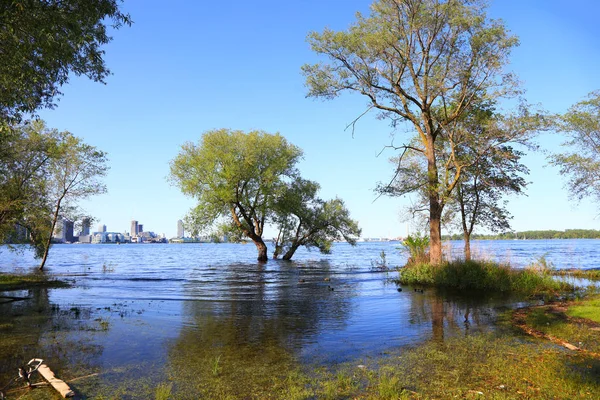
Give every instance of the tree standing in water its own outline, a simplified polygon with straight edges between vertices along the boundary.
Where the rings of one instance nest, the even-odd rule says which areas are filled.
[[[76,201],[87,198],[93,195],[101,194],[106,192],[106,185],[99,179],[105,176],[109,168],[107,164],[107,157],[105,153],[92,146],[85,143],[79,138],[66,131],[59,133],[55,132],[57,143],[53,150],[49,168],[48,185],[49,195],[48,199],[53,210],[50,229],[44,243],[44,250],[39,270],[43,269],[46,262],[51,244],[52,235],[55,230],[57,222],[64,210],[74,208]]]
[[[346,31],[325,30],[321,33],[311,32],[308,39],[314,51],[326,57],[327,62],[303,66],[310,97],[332,99],[347,91],[359,93],[367,98],[369,110],[373,108],[380,111],[380,117],[389,119],[393,126],[406,122],[416,131],[419,143],[418,149],[409,143],[399,148],[403,150],[414,150],[422,157],[427,169],[427,187],[430,233],[430,262],[435,265],[442,262],[441,223],[444,201],[440,188],[441,163],[437,141],[452,130],[453,124],[477,102],[488,99],[496,99],[513,94],[516,87],[515,80],[503,71],[511,51],[518,43],[517,38],[509,34],[502,22],[488,19],[485,12],[485,2],[480,0],[378,0],[372,5],[370,17],[357,16],[357,21]],[[451,192],[459,181],[462,170],[458,168],[445,191]]]
[[[258,261],[268,261],[267,248],[263,239],[265,225],[272,216],[275,201],[285,188],[285,179],[291,180],[298,176],[296,165],[302,156],[302,151],[297,147],[289,143],[283,136],[259,131],[244,132],[225,129],[219,129],[205,132],[197,145],[189,142],[182,145],[180,153],[170,162],[170,179],[187,195],[195,198],[198,202],[195,208],[191,210],[187,218],[191,230],[197,232],[212,225],[220,220],[226,227],[234,229],[253,241],[258,251]]]
[[[274,241],[276,247],[272,258],[276,258],[283,253],[283,260],[290,260],[298,248],[302,246],[308,248],[317,247],[321,253],[329,254],[334,241],[344,240],[354,246],[361,232],[356,221],[350,218],[350,214],[343,201],[338,198],[326,201],[318,198],[316,194],[319,189],[319,183],[298,178],[288,184],[286,189],[276,202],[274,221],[278,229],[278,236]]]

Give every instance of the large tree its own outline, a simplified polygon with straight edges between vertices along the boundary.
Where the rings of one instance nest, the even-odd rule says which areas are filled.
[[[319,187],[318,183],[304,179],[298,178],[287,185],[286,189],[276,202],[274,222],[278,229],[278,236],[274,239],[275,249],[273,257],[276,258],[283,253],[283,260],[290,260],[298,248],[304,245],[306,248],[317,247],[321,253],[328,254],[334,241],[344,240],[354,246],[361,232],[356,221],[350,218],[349,212],[340,198],[325,201],[317,197]]]
[[[436,152],[441,166],[439,184],[440,202],[445,210],[442,220],[448,223],[457,220],[462,231],[465,245],[465,258],[470,260],[470,238],[475,226],[481,226],[497,231],[509,229],[510,215],[505,207],[505,194],[522,194],[527,184],[523,177],[528,173],[527,167],[520,162],[525,150],[537,148],[534,139],[538,131],[546,129],[548,125],[547,120],[541,111],[533,112],[529,105],[521,103],[516,111],[503,114],[496,110],[493,102],[483,102],[475,105],[454,123],[450,132],[444,132],[436,141]],[[380,193],[395,196],[400,196],[411,193],[417,193],[417,200],[409,209],[412,215],[419,214],[427,209],[428,195],[427,168],[423,158],[419,156],[419,147],[418,138],[414,138],[411,147],[391,161],[397,165],[395,175],[389,183],[379,185],[377,189]],[[457,169],[461,171],[458,182],[455,183]]]
[[[594,91],[588,95],[587,99],[575,104],[563,115],[559,119],[558,126],[559,130],[565,132],[568,140],[562,145],[569,149],[563,153],[552,156],[551,163],[560,167],[560,173],[568,178],[567,186],[573,199],[580,200],[587,196],[593,198],[596,202],[600,202],[600,91]]]
[[[56,225],[59,218],[68,216],[68,213],[77,208],[77,202],[95,195],[105,193],[107,188],[101,179],[105,176],[108,170],[107,158],[106,154],[95,147],[85,143],[68,131],[56,132],[57,144],[53,150],[48,172],[48,199],[52,208],[52,213],[49,232],[46,236],[44,244],[44,250],[39,270],[43,269],[46,262],[51,244],[52,236],[56,229]]]
[[[197,144],[189,142],[182,145],[180,152],[170,163],[170,178],[185,194],[195,198],[199,202],[188,216],[188,225],[195,231],[212,226],[216,222],[222,222],[225,226],[232,227],[253,241],[257,248],[259,261],[267,261],[267,247],[263,240],[264,227],[272,215],[276,198],[285,188],[285,180],[295,178],[298,174],[296,164],[302,156],[302,151],[278,134],[271,134],[261,131],[245,132],[225,129],[207,131]]]
[[[110,72],[103,59],[104,53],[103,46],[112,40],[108,31],[110,26],[115,29],[131,23],[129,15],[119,10],[121,0],[34,0],[12,1],[0,2],[0,86],[0,119],[18,119],[24,113],[31,113],[40,108],[53,106],[55,97],[60,94],[60,87],[68,82],[70,74],[84,75],[93,80],[102,82]]]
[[[430,261],[436,265],[442,261],[441,234],[441,218],[443,210],[443,200],[440,191],[440,166],[436,144],[437,139],[452,130],[453,123],[472,107],[473,102],[488,98],[494,99],[514,93],[515,84],[510,74],[503,73],[510,52],[518,43],[516,37],[510,35],[501,22],[487,18],[483,0],[378,0],[372,6],[369,18],[358,14],[356,22],[346,31],[335,32],[327,29],[320,33],[310,33],[309,38],[313,51],[326,57],[329,62],[303,66],[309,89],[309,96],[331,99],[347,91],[360,93],[368,99],[369,108],[380,110],[380,117],[389,119],[393,125],[406,122],[415,129],[420,146],[417,148],[408,143],[402,148],[417,151],[427,165],[427,191],[429,203],[430,241]],[[462,171],[458,168],[446,190],[453,191]]]

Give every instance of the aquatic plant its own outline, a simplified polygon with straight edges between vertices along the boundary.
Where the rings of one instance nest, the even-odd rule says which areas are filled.
[[[379,259],[374,261],[371,261],[371,269],[377,271],[384,271],[388,270],[387,260],[385,251],[383,250],[382,250],[379,255]]]
[[[155,395],[155,400],[168,400],[171,396],[172,389],[173,385],[173,383],[161,383],[163,384],[159,384],[156,388]]]
[[[408,253],[409,257],[407,265],[419,264],[420,263],[425,263],[429,261],[429,256],[428,252],[429,248],[429,237],[420,233],[415,233],[414,235],[410,235],[402,242],[403,250]]]

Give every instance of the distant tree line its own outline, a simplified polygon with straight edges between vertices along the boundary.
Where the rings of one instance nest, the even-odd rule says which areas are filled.
[[[507,232],[496,234],[473,234],[471,238],[477,240],[496,240],[529,239],[600,239],[600,230],[584,229],[569,229],[564,231],[550,230],[537,230],[514,232]],[[444,235],[444,240],[460,240],[464,238],[461,232],[460,234]]]

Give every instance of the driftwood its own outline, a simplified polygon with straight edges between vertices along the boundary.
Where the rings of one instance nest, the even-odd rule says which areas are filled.
[[[41,364],[38,369],[38,372],[60,393],[63,398],[73,397],[75,394],[67,384],[63,381],[57,378],[47,365]]]

